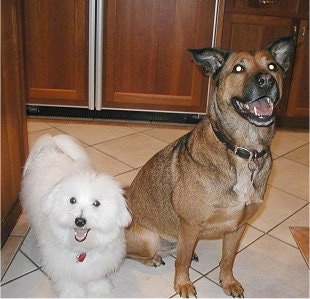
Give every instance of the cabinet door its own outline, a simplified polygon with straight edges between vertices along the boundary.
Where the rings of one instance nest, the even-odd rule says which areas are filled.
[[[297,25],[293,19],[287,18],[267,16],[251,15],[235,13],[224,13],[221,43],[221,47],[228,50],[240,51],[245,50],[259,50],[264,48],[271,42],[281,37],[286,36],[293,32]],[[285,115],[288,98],[289,89],[291,77],[291,68],[286,75],[283,87],[283,94],[277,113],[279,115]]]
[[[309,117],[309,25],[308,20],[301,20],[299,28],[296,51],[295,56],[293,72],[287,110],[287,116],[294,116]]]
[[[203,77],[201,70],[193,62],[187,48],[211,46],[215,0],[199,0],[133,0],[127,1],[109,0],[106,7],[105,74],[103,85],[106,91],[103,100],[103,107],[155,110],[199,112],[206,112],[208,78]]]
[[[88,8],[87,1],[83,0],[27,0],[22,2],[25,68],[26,74],[26,98],[27,104],[35,104],[88,106],[88,14]]]

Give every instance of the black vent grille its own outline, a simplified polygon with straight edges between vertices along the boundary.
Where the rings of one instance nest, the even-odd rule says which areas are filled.
[[[181,123],[192,124],[197,124],[205,115],[195,114],[178,113],[160,112],[138,111],[116,110],[90,110],[86,108],[65,107],[45,106],[41,106],[27,105],[27,115],[32,116],[59,117],[77,118],[98,119],[124,120],[133,121],[167,122]]]

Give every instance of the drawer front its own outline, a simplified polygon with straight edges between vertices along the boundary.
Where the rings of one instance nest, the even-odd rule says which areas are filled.
[[[305,12],[302,11],[305,10],[307,5],[306,4],[307,0],[306,1],[302,0],[235,0],[233,1],[226,1],[225,6],[225,11],[236,12],[242,12],[252,14],[280,16],[291,17],[297,17]]]

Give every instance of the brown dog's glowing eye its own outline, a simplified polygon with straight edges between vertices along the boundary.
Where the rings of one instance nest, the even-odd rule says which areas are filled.
[[[95,200],[93,204],[93,206],[98,207],[99,207],[101,203],[97,200]]]
[[[244,71],[244,67],[242,65],[238,64],[234,66],[233,71],[233,72],[238,73],[243,72]]]
[[[271,63],[269,64],[268,65],[268,69],[272,71],[276,71],[277,69],[277,68],[276,64],[272,63]]]
[[[70,198],[70,203],[73,204],[77,203],[76,202],[76,199],[73,197]]]

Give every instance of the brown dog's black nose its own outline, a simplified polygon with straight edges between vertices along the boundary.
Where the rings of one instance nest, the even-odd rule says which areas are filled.
[[[85,218],[81,217],[77,217],[75,220],[75,224],[79,227],[83,227],[86,223],[87,222]]]
[[[275,78],[271,75],[267,73],[258,73],[256,76],[256,83],[258,87],[263,88],[268,88],[272,87],[275,83]]]

